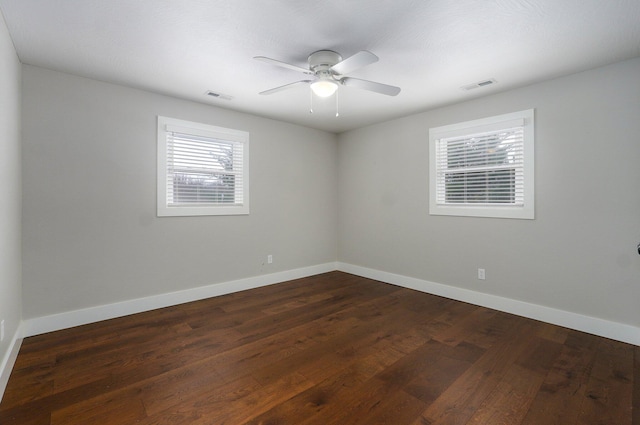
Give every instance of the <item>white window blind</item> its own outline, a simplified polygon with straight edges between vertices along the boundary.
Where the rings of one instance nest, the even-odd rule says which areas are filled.
[[[242,143],[210,137],[188,134],[178,131],[174,131],[169,127],[167,133],[167,203],[174,206],[194,203],[205,204],[243,204]]]
[[[244,132],[182,121],[159,116],[158,155],[158,215],[203,215],[244,214],[248,213],[248,169],[248,134]]]
[[[533,197],[534,181],[533,110],[529,110],[510,114],[430,129],[430,213],[438,215],[456,215],[513,218],[534,218]]]
[[[488,132],[455,137],[436,139],[437,197],[437,204],[509,205],[523,206],[524,202],[524,161],[523,142],[524,126],[519,126]]]

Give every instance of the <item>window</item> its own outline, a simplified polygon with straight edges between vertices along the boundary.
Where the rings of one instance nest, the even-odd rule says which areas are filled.
[[[430,215],[446,215],[488,217],[530,219],[534,219],[534,110],[528,110],[519,112],[430,129],[429,133],[430,153]]]
[[[249,213],[248,172],[249,133],[246,132],[158,116],[158,198],[157,216],[233,215]]]

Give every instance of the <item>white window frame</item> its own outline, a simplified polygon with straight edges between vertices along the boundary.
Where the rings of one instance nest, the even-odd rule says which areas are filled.
[[[535,219],[534,192],[535,188],[534,129],[534,109],[521,111],[429,129],[430,198],[429,211],[430,215],[440,215],[524,219]],[[439,140],[454,137],[468,136],[511,128],[518,125],[523,125],[523,148],[524,162],[522,170],[523,184],[523,205],[499,204],[474,204],[470,203],[458,204],[442,202],[438,202],[438,182],[444,178],[444,174],[438,168],[437,148]]]
[[[166,117],[157,116],[157,213],[158,217],[173,216],[239,215],[249,215],[249,136],[248,132]],[[230,204],[222,203],[196,203],[170,204],[168,192],[169,187],[169,171],[168,166],[170,162],[168,147],[168,136],[175,131],[190,135],[208,137],[225,141],[233,142],[242,154],[242,182],[239,186],[237,195],[242,199],[241,203]]]

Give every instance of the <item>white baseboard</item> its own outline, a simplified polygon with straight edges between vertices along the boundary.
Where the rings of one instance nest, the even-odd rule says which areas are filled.
[[[337,262],[337,270],[391,284],[408,288],[505,312],[600,336],[635,345],[640,346],[640,328],[629,325],[534,304],[498,296],[478,292],[410,277],[377,270],[345,263]]]
[[[12,338],[9,348],[0,364],[0,400],[1,402],[14,365],[22,342],[22,330],[20,325]]]
[[[47,316],[24,320],[13,337],[8,351],[0,364],[0,400],[1,400],[19,351],[23,338],[53,331],[184,303],[274,284],[337,270],[395,285],[477,305],[549,323],[640,346],[640,328],[629,325],[506,298],[401,275],[340,262],[334,262],[247,278],[169,293],[104,305]]]
[[[340,262],[323,264],[237,280],[174,292],[73,311],[25,320],[22,322],[21,331],[15,338],[21,338],[146,311],[250,289],[337,270],[420,291],[498,310],[640,346],[640,328],[629,325],[534,304],[424,280]],[[6,357],[1,366],[4,374],[8,361]]]
[[[24,320],[22,335],[26,337],[86,324],[142,312],[208,298],[260,287],[296,279],[336,270],[336,263],[327,263],[318,265],[247,278],[169,293],[88,308],[41,317]]]

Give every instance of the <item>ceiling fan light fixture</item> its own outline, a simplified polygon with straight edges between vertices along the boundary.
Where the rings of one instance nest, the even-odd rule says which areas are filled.
[[[320,80],[311,84],[311,89],[313,93],[320,97],[329,97],[333,95],[336,91],[338,89],[338,85],[334,82],[327,80]]]

